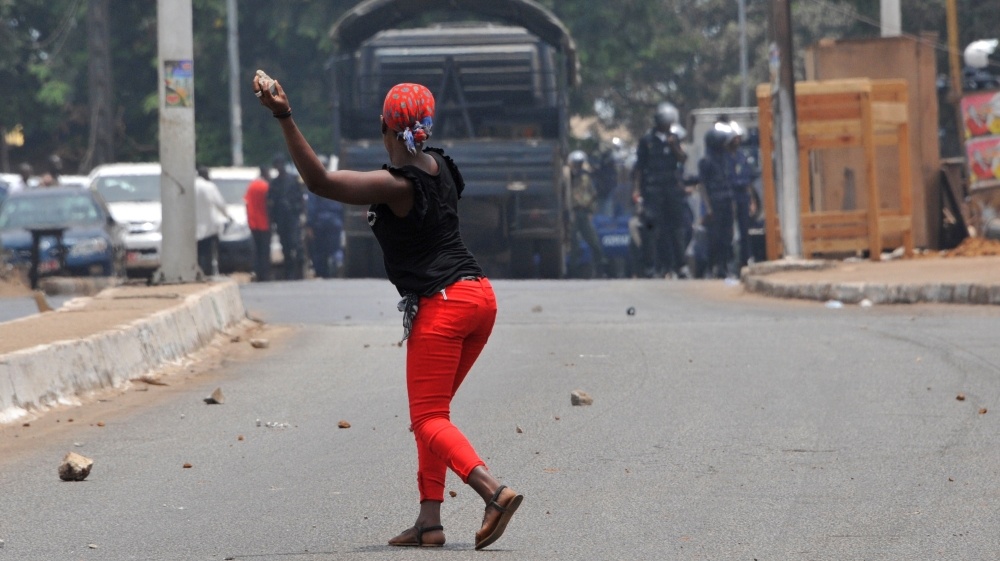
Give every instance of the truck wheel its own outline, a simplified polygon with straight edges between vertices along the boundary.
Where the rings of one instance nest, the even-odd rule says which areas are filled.
[[[538,268],[539,276],[545,279],[559,279],[563,277],[565,260],[565,253],[563,245],[560,240],[546,239],[537,241],[540,260]]]

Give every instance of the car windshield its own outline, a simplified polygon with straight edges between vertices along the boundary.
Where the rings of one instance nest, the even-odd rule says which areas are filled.
[[[76,225],[97,225],[102,223],[104,219],[103,214],[94,200],[86,194],[71,194],[67,193],[42,196],[9,197],[0,208],[0,230],[27,229],[38,227],[52,227]]]
[[[244,195],[251,180],[243,179],[220,179],[214,178],[211,180],[215,183],[227,204],[242,204],[244,200]]]
[[[154,175],[133,175],[103,176],[96,179],[95,186],[97,190],[108,203],[125,202],[159,202],[161,198],[160,189],[160,174]]]

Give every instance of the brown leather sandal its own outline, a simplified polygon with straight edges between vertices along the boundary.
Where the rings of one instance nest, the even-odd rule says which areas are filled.
[[[500,538],[511,518],[522,502],[523,496],[510,489],[515,494],[502,504],[500,502],[500,498],[503,491],[510,488],[502,484],[496,490],[486,507],[482,528],[475,535],[475,549],[480,550],[490,545]],[[500,514],[488,524],[489,512],[490,507],[497,510]]]
[[[445,543],[443,532],[443,526],[439,525],[423,527],[414,526],[410,529],[405,531],[393,539],[389,540],[388,545],[402,547],[442,547]],[[423,537],[425,533],[434,531],[442,531],[442,540],[439,542],[424,542]],[[405,534],[409,533],[411,529],[416,531],[416,540],[405,540],[399,539]]]

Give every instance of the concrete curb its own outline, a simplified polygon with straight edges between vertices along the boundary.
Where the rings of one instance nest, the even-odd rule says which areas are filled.
[[[742,271],[741,280],[746,291],[773,297],[824,301],[835,300],[847,304],[856,304],[868,299],[872,304],[947,303],[952,304],[1000,305],[1000,284],[962,283],[930,283],[920,284],[903,282],[895,284],[860,282],[785,282],[767,277],[773,273],[798,270],[820,270],[836,266],[833,262],[790,261],[786,262],[768,262],[752,265]]]
[[[182,304],[128,324],[75,341],[62,341],[0,355],[0,424],[10,422],[26,415],[31,411],[62,403],[71,403],[75,397],[91,391],[115,387],[182,358],[206,345],[221,331],[246,319],[246,314],[237,283],[231,281],[222,283],[186,297]]]

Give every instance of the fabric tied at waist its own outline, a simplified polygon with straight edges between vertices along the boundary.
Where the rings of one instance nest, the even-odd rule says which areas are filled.
[[[413,321],[418,311],[419,295],[412,293],[408,293],[401,299],[397,305],[397,310],[403,313],[403,336],[399,343],[401,344],[408,339],[413,325]]]

